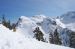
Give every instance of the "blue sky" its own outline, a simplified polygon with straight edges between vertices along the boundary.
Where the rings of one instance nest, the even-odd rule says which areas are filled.
[[[41,14],[43,14],[47,16],[59,16],[69,11],[75,11],[75,0],[0,0],[0,18],[2,14],[5,14],[7,19],[9,19],[13,22],[17,20],[19,17],[24,15],[27,16],[31,16]]]

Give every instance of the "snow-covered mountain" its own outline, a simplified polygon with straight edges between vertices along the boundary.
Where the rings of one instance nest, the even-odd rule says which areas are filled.
[[[66,26],[68,28],[73,31],[75,31],[75,11],[71,11],[67,13],[62,15],[61,18],[62,18],[61,22],[63,22]]]
[[[36,15],[31,17],[21,16],[18,21],[16,29],[16,32],[13,32],[4,27],[5,26],[0,25],[0,29],[2,29],[2,32],[5,33],[5,31],[9,31],[8,32],[6,35],[1,33],[1,36],[5,38],[1,40],[5,40],[7,43],[7,41],[14,42],[15,42],[14,39],[15,41],[16,39],[16,43],[11,44],[13,43],[9,44],[9,42],[8,42],[6,46],[4,47],[1,46],[2,49],[6,47],[9,48],[7,47],[11,47],[9,46],[14,44],[15,46],[13,47],[17,47],[13,49],[15,49],[20,48],[18,49],[22,48],[21,49],[27,47],[25,48],[31,49],[29,48],[35,49],[39,48],[38,49],[43,49],[43,47],[40,47],[39,46],[39,45],[41,42],[41,45],[40,46],[42,45],[44,46],[44,45],[48,44],[49,47],[49,49],[51,48],[56,49],[54,48],[49,46],[50,45],[52,46],[51,42],[50,44],[50,40],[51,38],[55,38],[53,39],[57,41],[56,37],[57,39],[58,37],[61,42],[61,45],[71,47],[75,47],[74,44],[75,46],[75,41],[74,40],[75,36],[74,38],[75,35],[72,35],[75,33],[75,25],[74,27],[75,23],[74,20],[75,20],[74,16],[75,18],[75,12],[73,11],[74,12],[69,12],[66,14],[61,15],[63,16],[53,18],[43,15]],[[40,41],[36,40],[35,39],[34,35],[35,36],[34,30],[38,28],[39,26],[39,30],[43,33],[43,37],[45,41],[43,41],[48,43],[44,43]],[[24,43],[28,43],[26,44],[20,44],[20,45],[18,44],[23,42]],[[22,45],[26,47],[21,47],[23,48],[19,47],[19,46],[23,46]],[[30,47],[31,48],[25,46],[28,46],[28,45],[32,46]],[[48,47],[44,47],[46,49]],[[10,38],[7,37],[10,36]],[[17,41],[20,40],[20,42]],[[33,45],[33,46],[30,45],[34,44]],[[54,34],[57,33],[59,34]],[[39,43],[38,45],[37,43]],[[37,45],[35,45],[36,43]],[[15,45],[19,45],[17,46]],[[58,47],[57,45],[56,47]],[[72,38],[74,39],[71,39]],[[13,41],[10,41],[11,40]],[[4,44],[5,46],[5,43]],[[32,44],[29,44],[30,43]]]
[[[74,20],[75,12],[68,12],[68,13],[63,15],[58,18],[51,18],[47,16],[43,15],[36,15],[32,17],[21,16],[19,22],[18,27],[17,28],[21,30],[22,30],[22,32],[23,34],[27,34],[28,37],[34,37],[33,31],[34,31],[36,27],[39,27],[41,31],[42,31],[44,35],[44,39],[48,42],[49,42],[49,34],[52,33],[53,35],[56,28],[59,34],[59,38],[61,39],[62,45],[66,46],[70,46],[70,37],[69,37],[71,32],[75,30],[74,25],[75,23],[74,22],[75,18]],[[26,32],[27,33],[25,33],[25,32]]]
[[[24,32],[24,34],[29,33],[31,37],[32,36],[33,37],[33,32],[35,30],[36,27],[39,27],[41,31],[43,32],[44,35],[44,38],[46,38],[48,42],[49,41],[49,33],[54,31],[56,27],[56,22],[53,19],[50,19],[50,18],[43,15],[37,15],[32,17],[21,16],[18,24],[18,30],[20,27],[21,29]],[[25,30],[25,32],[24,31]],[[27,31],[27,32],[26,31]],[[25,33],[26,32],[26,33]],[[29,37],[29,36],[28,37]]]
[[[72,46],[70,45],[72,43],[72,45],[75,45],[75,43],[74,43],[75,41],[74,41],[75,39],[74,39],[75,37],[74,36],[75,36],[74,32],[75,33],[75,11],[71,11],[65,14],[64,14],[61,16],[61,21],[65,25],[66,28],[62,30],[61,32],[64,33],[64,36],[62,36],[63,38],[62,39],[64,39],[65,38],[64,43],[66,43],[67,44],[67,46],[69,45],[69,46]],[[67,38],[65,38],[65,34]],[[66,42],[65,42],[66,41]],[[65,44],[64,45],[65,45]],[[74,47],[74,46],[73,47]]]
[[[64,49],[74,49],[72,48],[61,46],[56,45],[42,42],[40,41],[38,41],[32,38],[25,37],[25,34],[23,34],[20,32],[19,31],[21,30],[14,32],[12,31],[7,28],[1,24],[0,25],[0,49],[61,49],[59,48]],[[24,31],[25,31],[25,30],[24,29]]]
[[[62,22],[66,24],[73,23],[75,23],[75,11],[71,11],[67,13],[62,15],[61,18],[63,18]]]
[[[30,17],[22,16],[20,17],[18,25],[17,30],[21,30],[22,33],[26,35],[26,37],[31,37],[29,38],[33,37],[32,38],[34,37],[33,31],[34,31],[36,27],[39,27],[41,31],[42,31],[44,35],[44,39],[48,42],[49,42],[49,34],[54,32],[56,28],[58,23],[56,23],[56,20],[45,16],[43,15],[35,15],[37,16]],[[62,25],[61,23],[60,25]]]
[[[30,34],[33,34],[33,31],[38,25],[36,24],[41,23],[45,17],[46,18],[45,16],[42,15],[37,15],[32,17],[21,16],[20,18],[19,21],[18,21],[19,23],[18,23],[18,27],[17,27],[18,29],[21,28],[21,30],[25,31],[24,30],[27,31],[29,33],[30,32]],[[23,29],[25,29],[23,30]]]

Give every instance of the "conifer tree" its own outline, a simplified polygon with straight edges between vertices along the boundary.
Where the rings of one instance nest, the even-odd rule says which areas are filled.
[[[3,14],[2,19],[2,24],[7,27],[5,16]]]
[[[10,21],[10,19],[7,23],[9,29],[11,30],[12,28]]]
[[[6,27],[10,29],[11,29],[10,19],[9,21],[6,20],[4,15],[3,14],[2,20],[2,24]]]
[[[61,45],[61,41],[59,37],[59,33],[57,31],[57,27],[54,32],[54,37],[53,38],[54,44],[56,44]]]
[[[75,32],[71,32],[70,35],[70,47],[75,48]]]
[[[21,20],[20,17],[16,24],[16,26],[21,25],[19,24]]]
[[[16,29],[16,24],[14,23],[13,22],[12,27],[12,28],[15,33]]]
[[[49,42],[53,44],[54,44],[53,38],[53,34],[51,32],[49,35]]]
[[[44,35],[40,30],[38,26],[33,32],[34,32],[34,37],[39,41],[41,41],[45,42],[43,37]]]

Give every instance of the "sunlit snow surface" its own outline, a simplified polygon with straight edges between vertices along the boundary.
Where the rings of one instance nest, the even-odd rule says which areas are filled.
[[[72,49],[72,48],[61,46],[59,46],[47,43],[44,43],[40,41],[35,40],[34,38],[29,38],[24,36],[26,35],[24,35],[18,31],[17,32],[13,32],[6,28],[2,25],[0,23],[0,49]]]

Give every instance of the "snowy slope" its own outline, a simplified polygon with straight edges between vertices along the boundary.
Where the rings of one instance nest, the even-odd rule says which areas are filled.
[[[75,31],[75,11],[71,11],[67,13],[62,15],[61,18],[64,18],[60,21],[65,24],[66,28],[71,29],[69,30]]]
[[[34,36],[33,31],[37,26],[38,26],[43,33],[44,35],[44,40],[45,38],[48,43],[49,41],[49,35],[50,33],[54,33],[55,29],[58,28],[62,28],[60,29],[66,28],[65,24],[64,24],[59,20],[61,19],[55,19],[48,17],[47,17],[43,15],[39,15],[31,17],[21,16],[19,21],[20,21],[18,25],[18,29],[16,30],[20,30],[23,34],[25,34],[26,37],[30,37],[30,38]],[[59,31],[57,32],[62,32],[60,31]]]
[[[17,31],[19,28],[21,30],[23,34],[27,34],[26,38],[28,36],[29,37],[33,36],[31,37],[35,36],[33,35],[33,31],[34,31],[36,27],[39,27],[41,31],[42,31],[44,35],[44,40],[45,38],[48,43],[49,41],[49,33],[53,33],[55,31],[56,27],[56,22],[51,18],[47,17],[43,15],[38,15],[31,17],[21,16],[19,22]],[[28,33],[25,33],[26,32]]]
[[[21,32],[23,34],[27,36],[25,37],[33,37],[33,31],[36,26],[37,26],[36,23],[29,18],[25,16],[21,16],[19,22],[17,29],[17,31]]]
[[[61,14],[61,18],[63,18],[62,22],[66,24],[73,23],[75,23],[75,11],[71,11],[66,13],[62,15]]]
[[[18,32],[13,32],[6,28],[2,25],[0,23],[0,49],[72,49],[74,48],[69,48],[67,47],[54,45],[52,44],[44,43],[40,41],[36,41],[35,39],[31,38],[24,37],[26,36]]]
[[[37,25],[40,24],[41,24],[41,21],[42,23],[45,18],[46,20],[46,16],[42,15],[38,15],[31,17],[21,16],[19,22],[17,29],[17,30],[21,30],[22,33],[28,36],[25,37],[34,37],[33,31],[34,31],[36,27],[39,27],[42,32],[43,32],[45,38],[47,36],[48,38],[48,36],[45,31],[46,30],[43,30],[41,26]],[[25,32],[26,32],[26,33],[25,34]]]
[[[57,25],[62,27],[63,28],[59,28],[60,36],[62,41],[62,45],[66,46],[70,46],[70,34],[72,31],[75,32],[75,11],[71,11],[67,13],[62,15],[62,16],[59,17],[61,18],[56,19],[56,22],[59,24]]]
[[[50,33],[54,34],[55,29],[57,28],[57,30],[59,34],[59,38],[61,38],[62,45],[67,46],[71,45],[70,44],[69,39],[70,41],[69,33],[70,35],[71,30],[74,31],[75,31],[75,25],[74,21],[75,19],[73,18],[74,16],[74,12],[70,13],[69,11],[69,14],[62,15],[59,19],[59,17],[57,18],[53,18],[47,17],[43,15],[38,15],[31,17],[21,16],[19,21],[20,21],[17,28],[17,31],[25,35],[25,37],[32,38],[34,37],[33,31],[34,31],[37,26],[38,26],[43,33],[44,34],[44,38],[48,43],[49,41],[49,35]],[[71,20],[72,19],[74,20]]]

